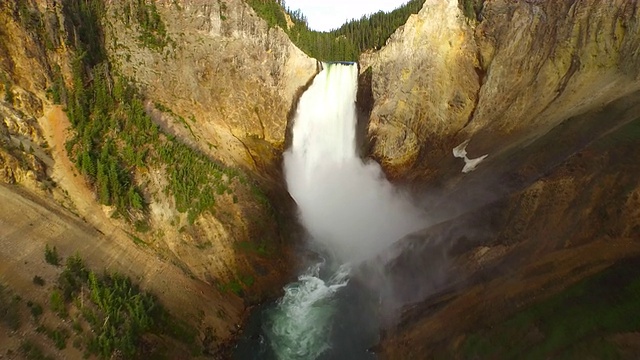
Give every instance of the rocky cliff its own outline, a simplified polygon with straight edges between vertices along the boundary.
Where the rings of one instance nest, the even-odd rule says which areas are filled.
[[[291,214],[280,172],[280,161],[290,109],[303,89],[316,72],[316,63],[294,46],[280,29],[269,28],[243,1],[84,1],[9,1],[0,5],[0,77],[4,102],[0,103],[0,181],[9,184],[20,184],[23,188],[7,188],[20,198],[24,187],[37,194],[46,204],[56,214],[70,211],[97,231],[90,231],[95,240],[74,236],[63,241],[55,236],[35,239],[43,250],[45,244],[58,245],[70,255],[86,241],[113,241],[111,250],[97,247],[88,254],[89,266],[105,266],[142,280],[172,312],[197,329],[197,343],[209,352],[219,351],[239,328],[248,306],[275,294],[288,278],[293,261],[283,225]],[[218,172],[219,185],[199,184],[216,190],[216,204],[202,213],[187,212],[170,193],[171,167],[178,164],[164,164],[159,157],[126,169],[132,186],[140,188],[147,207],[146,213],[123,218],[114,204],[105,205],[82,163],[76,140],[79,130],[56,103],[77,101],[99,81],[104,78],[110,95],[119,79],[127,79],[144,102],[145,110],[161,131],[159,143],[147,143],[145,153],[158,154],[157,144],[187,144],[181,151]],[[102,138],[111,137],[123,155],[132,134],[119,134],[115,127]],[[11,222],[16,226],[2,230],[17,234],[21,222]],[[153,276],[161,273],[170,274],[166,281]],[[97,34],[98,41],[88,43],[89,34]],[[114,110],[114,117],[133,103]],[[111,261],[90,263],[101,256]],[[86,73],[90,76],[78,81],[78,73]],[[175,292],[189,295],[188,303]],[[60,222],[53,214],[45,221]],[[167,281],[174,281],[173,289],[166,288]],[[127,251],[133,257],[119,256]],[[107,60],[96,65],[94,59]]]
[[[279,167],[277,155],[269,153],[268,149],[283,149],[288,115],[298,96],[317,71],[317,62],[307,56],[290,42],[286,34],[280,28],[271,28],[242,0],[208,1],[156,1],[157,11],[165,25],[157,45],[145,40],[145,29],[136,18],[135,8],[112,1],[108,8],[105,40],[110,56],[125,76],[133,78],[151,99],[186,119],[194,119],[195,123],[189,130],[183,123],[164,119],[166,126],[205,152],[215,153],[217,157],[233,164],[240,164],[263,171]]]
[[[368,132],[372,155],[381,163],[389,175],[396,176],[407,174],[414,164],[423,162],[423,157],[434,158],[450,152],[453,142],[450,138],[467,124],[473,113],[480,84],[477,50],[472,29],[458,7],[457,1],[427,1],[418,15],[412,15],[404,26],[394,33],[382,50],[372,54],[364,54],[360,62],[362,71],[371,70],[371,90],[374,101],[369,123]]]
[[[595,2],[485,1],[479,24],[466,18],[455,0],[445,1],[427,1],[419,14],[411,17],[405,26],[396,32],[382,51],[362,56],[363,69],[371,68],[374,103],[369,126],[369,137],[373,147],[372,154],[389,172],[400,177],[437,178],[438,165],[451,160],[452,149],[467,140],[471,159],[489,153],[489,159],[516,146],[529,143],[569,118],[596,108],[638,90],[638,40],[637,8],[635,2],[620,1],[607,7]]]
[[[280,176],[280,161],[290,112],[298,96],[316,73],[317,62],[307,56],[290,42],[286,34],[280,28],[270,28],[244,1],[172,1],[156,2],[147,11],[161,20],[153,30],[141,19],[134,3],[107,2],[104,39],[108,57],[122,75],[131,79],[148,99],[147,110],[167,133],[175,135],[188,145],[231,167],[245,169],[268,194],[285,205],[288,198]],[[178,239],[169,243],[169,249],[204,278],[216,279],[223,273],[224,282],[238,283],[240,277],[259,278],[275,270],[282,275],[287,272],[286,267],[272,267],[268,261],[251,259],[267,251],[275,257],[286,250],[272,244],[281,244],[281,235],[276,226],[275,212],[284,211],[284,205],[280,208],[262,206],[258,199],[252,198],[253,190],[248,189],[228,198],[227,202],[218,206],[219,215],[200,228],[184,232],[181,226],[164,227],[165,237]],[[155,206],[152,216],[161,224],[171,223],[179,213],[166,210],[172,206],[170,201]],[[266,292],[278,289],[274,282],[254,285]]]
[[[537,355],[579,358],[590,351],[594,338],[603,339],[597,351],[614,347],[616,355],[631,359],[638,354],[638,343],[623,320],[609,322],[605,331],[580,322],[593,314],[594,322],[601,325],[610,314],[598,311],[618,306],[604,300],[597,304],[576,296],[577,289],[626,294],[621,286],[632,283],[632,277],[621,277],[617,286],[597,281],[634,266],[620,259],[639,256],[637,157],[640,91],[640,11],[636,1],[615,1],[605,5],[596,1],[486,1],[476,17],[469,19],[462,13],[465,1],[427,1],[422,11],[407,22],[379,52],[362,55],[363,75],[371,77],[372,108],[367,131],[371,156],[380,161],[391,178],[411,184],[429,213],[434,225],[397,243],[398,256],[387,265],[388,274],[379,281],[392,285],[388,303],[402,315],[388,330],[380,348],[386,358],[508,358],[528,347],[542,351]],[[571,331],[561,325],[572,321],[581,336],[554,337]],[[577,311],[569,314],[560,299],[574,299]],[[636,302],[636,295],[619,295],[620,301]]]

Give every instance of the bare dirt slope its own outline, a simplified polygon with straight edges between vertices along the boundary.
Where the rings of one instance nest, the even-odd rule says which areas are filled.
[[[230,304],[229,299],[221,300],[221,294],[210,286],[199,281],[193,280],[176,267],[134,246],[126,246],[122,244],[111,235],[104,235],[90,225],[79,220],[70,213],[52,202],[35,197],[16,186],[9,187],[2,185],[0,190],[0,279],[22,296],[34,297],[32,278],[36,275],[42,276],[49,282],[53,282],[55,269],[44,262],[44,245],[56,246],[60,254],[65,257],[78,252],[93,269],[107,269],[127,274],[141,283],[143,287],[159,296],[160,300],[173,313],[180,317],[193,322],[202,319],[202,324],[193,323],[196,326],[202,325],[213,326],[219,336],[227,335],[234,330],[234,325],[240,320],[239,315]]]

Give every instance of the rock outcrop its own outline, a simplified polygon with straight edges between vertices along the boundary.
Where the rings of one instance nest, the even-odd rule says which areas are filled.
[[[575,2],[505,1],[485,1],[480,24],[465,18],[456,0],[427,1],[419,14],[411,17],[405,26],[395,33],[381,51],[363,57],[363,69],[372,68],[372,88],[375,100],[369,126],[373,157],[380,161],[390,175],[398,178],[441,179],[443,164],[452,165],[452,148],[470,139],[468,149],[471,159],[489,153],[488,161],[498,154],[538,138],[570,117],[595,109],[640,88],[638,61],[639,38],[638,9],[635,2],[617,1],[605,6],[596,1]]]
[[[438,1],[428,0],[419,14],[411,16],[405,25],[393,34],[386,46],[376,53],[363,55],[360,68],[364,71],[371,68],[372,83],[371,87],[374,101],[368,129],[372,154],[392,177],[403,177],[419,160],[422,164],[424,157],[435,159],[442,154],[442,149],[452,149],[455,145],[451,138],[468,123],[473,113],[480,84],[478,72],[477,47],[474,40],[473,30],[459,9],[456,0]]]
[[[400,315],[385,333],[380,352],[385,358],[473,358],[484,354],[471,346],[506,320],[583,279],[627,258],[640,256],[637,210],[640,172],[637,148],[640,138],[640,9],[636,1],[614,1],[606,4],[596,1],[486,1],[477,19],[466,19],[457,1],[426,1],[423,9],[398,30],[379,52],[362,55],[363,74],[370,73],[373,102],[368,130],[370,156],[380,161],[390,178],[407,183],[422,197],[433,225],[396,243],[396,252],[381,280],[393,288],[387,302]],[[532,324],[524,340],[534,348],[553,335]],[[470,160],[489,155],[466,174],[462,153]],[[483,349],[489,358],[505,358],[507,353]],[[494,345],[496,350],[510,346],[510,341]]]
[[[0,182],[8,184],[20,184],[34,191],[39,191],[48,186],[48,180],[43,159],[48,157],[42,147],[45,143],[40,134],[36,120],[20,111],[16,111],[13,107],[5,103],[0,103]]]

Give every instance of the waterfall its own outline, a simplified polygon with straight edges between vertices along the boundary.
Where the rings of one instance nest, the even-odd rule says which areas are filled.
[[[283,156],[288,189],[298,206],[301,221],[312,237],[312,244],[319,244],[323,252],[329,254],[331,266],[323,262],[312,266],[293,283],[285,286],[285,294],[271,310],[267,311],[263,329],[276,359],[315,359],[332,348],[331,339],[332,328],[339,319],[333,318],[338,304],[338,292],[348,284],[350,267],[374,256],[394,241],[406,234],[420,228],[420,214],[403,195],[397,192],[385,178],[378,164],[374,162],[364,162],[358,157],[356,149],[356,102],[358,65],[345,63],[326,64],[300,99],[294,121],[292,146]],[[359,355],[353,354],[348,357],[371,358],[364,348]],[[351,329],[356,332],[363,329]]]
[[[356,64],[334,63],[324,65],[324,69],[317,75],[309,89],[301,97],[294,122],[292,147],[284,154],[285,173],[289,192],[299,207],[301,221],[316,242],[320,243],[340,261],[355,263],[371,258],[404,235],[421,228],[420,212],[386,180],[378,164],[372,161],[364,162],[358,157],[356,149],[356,131],[357,119],[355,103],[357,90],[358,68]]]

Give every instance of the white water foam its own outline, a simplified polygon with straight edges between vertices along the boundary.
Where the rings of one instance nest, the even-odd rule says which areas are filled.
[[[325,281],[320,278],[320,270],[323,264],[319,263],[311,267],[294,282],[285,287],[285,294],[276,307],[269,312],[265,330],[273,351],[279,359],[293,360],[314,359],[330,348],[330,339],[331,327],[335,310],[335,300],[333,296],[337,291],[348,284],[349,266],[341,266],[329,280]]]
[[[284,154],[286,178],[289,192],[298,205],[302,222],[315,241],[322,243],[335,257],[343,262],[357,263],[370,258],[403,236],[422,227],[421,214],[412,204],[387,181],[378,164],[374,162],[363,162],[358,156],[356,150],[356,132],[357,119],[355,104],[357,89],[358,66],[339,63],[325,65],[324,70],[316,76],[313,83],[300,99],[293,129],[293,140],[291,148]]]

